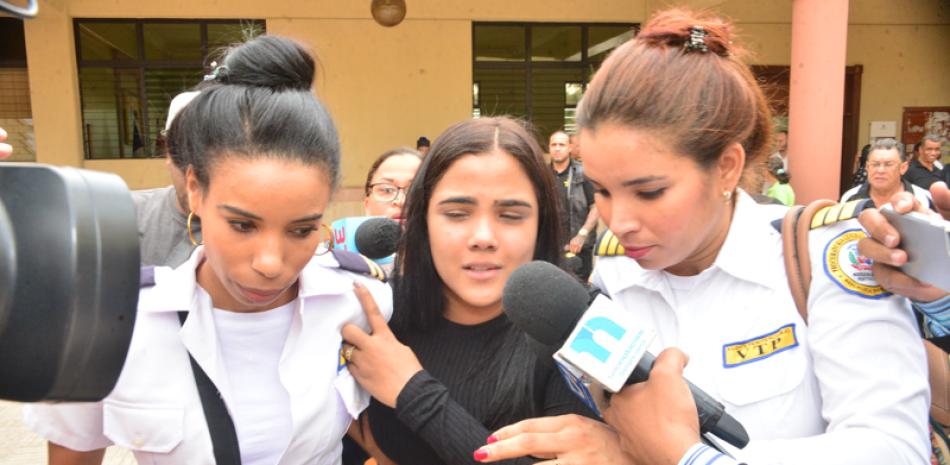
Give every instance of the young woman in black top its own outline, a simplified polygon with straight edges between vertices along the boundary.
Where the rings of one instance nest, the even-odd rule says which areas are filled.
[[[405,208],[406,230],[399,254],[401,275],[394,279],[395,310],[391,333],[381,318],[375,318],[372,336],[349,324],[343,330],[344,339],[356,347],[348,352],[351,373],[375,397],[359,429],[365,443],[375,438],[378,461],[404,465],[477,463],[473,454],[494,429],[520,419],[570,413],[591,414],[571,393],[550,360],[540,359],[527,344],[524,334],[509,322],[502,311],[502,291],[506,279],[515,268],[534,259],[559,261],[558,218],[553,178],[534,137],[515,121],[505,118],[485,118],[457,123],[437,139],[412,184]],[[533,459],[518,459],[508,463],[536,463]],[[364,303],[371,315],[372,302],[366,298]]]

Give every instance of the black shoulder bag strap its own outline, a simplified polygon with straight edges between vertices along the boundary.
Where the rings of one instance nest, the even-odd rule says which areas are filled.
[[[234,424],[227,410],[219,391],[204,371],[189,353],[189,358],[212,442],[215,461],[216,465],[241,465],[239,445]],[[187,318],[188,312],[178,312],[180,322],[183,326]]]

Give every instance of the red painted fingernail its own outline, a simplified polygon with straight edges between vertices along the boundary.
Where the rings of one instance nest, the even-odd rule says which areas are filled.
[[[481,449],[474,451],[474,458],[475,460],[480,462],[485,460],[488,456],[488,454],[487,450]]]
[[[487,444],[491,444],[498,441],[498,439],[496,436],[492,435],[490,435],[487,439]]]

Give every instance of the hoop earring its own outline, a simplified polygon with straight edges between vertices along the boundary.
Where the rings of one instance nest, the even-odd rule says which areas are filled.
[[[317,253],[314,255],[320,256],[332,251],[334,248],[334,237],[332,229],[325,223],[321,223],[321,228],[327,232],[328,238],[327,243],[328,245],[321,251],[319,247]]]
[[[191,211],[187,218],[186,227],[188,235],[189,240],[195,247],[203,245],[203,241],[199,243],[195,239],[192,230],[192,221],[195,216],[194,211]]]

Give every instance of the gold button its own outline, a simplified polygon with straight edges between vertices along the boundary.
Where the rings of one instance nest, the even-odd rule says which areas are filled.
[[[143,439],[137,438],[133,440],[133,445],[136,447],[141,447],[144,443]]]

